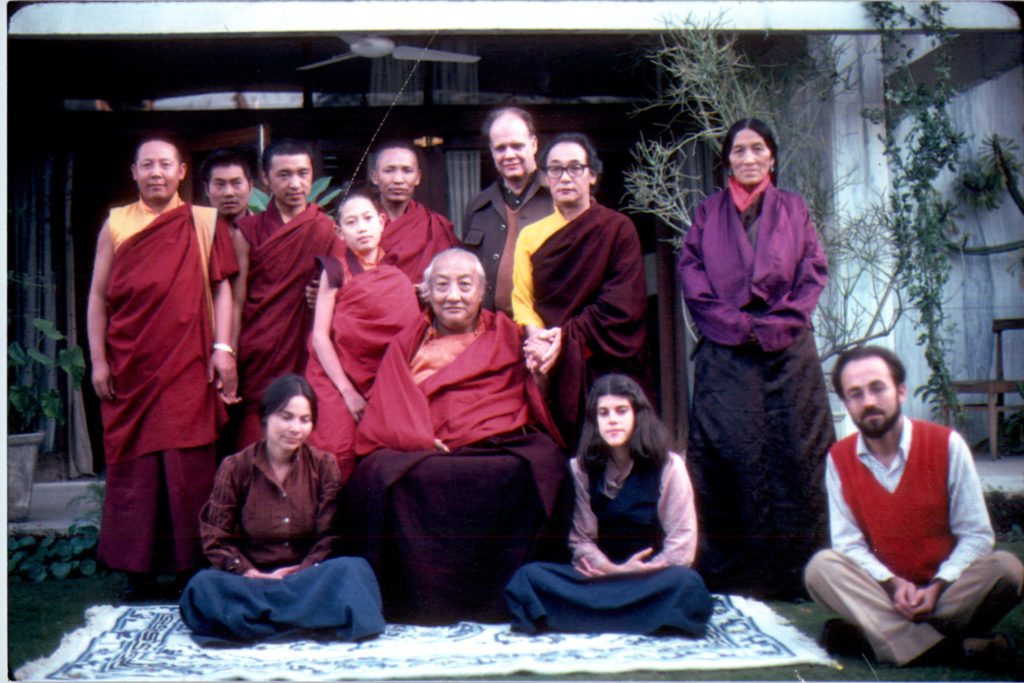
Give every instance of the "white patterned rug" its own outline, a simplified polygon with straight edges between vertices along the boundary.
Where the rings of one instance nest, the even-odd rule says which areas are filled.
[[[612,674],[641,670],[660,671],[755,668],[789,665],[835,665],[820,647],[761,602],[736,596],[716,596],[714,613],[706,637],[697,640],[680,636],[583,635],[548,633],[532,636],[511,631],[508,626],[463,622],[442,628],[390,624],[382,636],[356,644],[307,640],[236,647],[200,647],[179,618],[177,606],[94,607],[87,610],[87,625],[65,637],[54,655],[25,665],[15,673],[18,680],[302,680],[437,678],[523,674],[547,675],[577,673]]]

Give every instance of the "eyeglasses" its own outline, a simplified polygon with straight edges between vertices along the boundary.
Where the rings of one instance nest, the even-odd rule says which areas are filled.
[[[570,178],[577,178],[583,175],[585,169],[589,168],[589,165],[583,164],[572,164],[568,166],[550,165],[544,169],[546,174],[549,178],[556,179],[560,178],[564,172],[568,172]]]

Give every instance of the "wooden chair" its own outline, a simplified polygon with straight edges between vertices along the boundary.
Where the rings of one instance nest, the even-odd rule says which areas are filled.
[[[998,444],[998,413],[1024,409],[1022,405],[1003,405],[1003,395],[1008,393],[1013,394],[1018,393],[1018,387],[1024,384],[1024,380],[1006,380],[1003,375],[1003,348],[1002,333],[1006,330],[1024,329],[1024,318],[1013,318],[1009,319],[993,319],[992,330],[996,337],[995,379],[953,381],[953,388],[957,393],[976,394],[984,394],[988,397],[986,403],[970,403],[961,405],[964,410],[987,411],[990,454],[993,460],[999,459]],[[952,424],[952,411],[946,407],[946,425]]]

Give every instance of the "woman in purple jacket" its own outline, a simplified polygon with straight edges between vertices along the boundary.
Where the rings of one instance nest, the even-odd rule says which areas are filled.
[[[803,594],[802,569],[825,534],[824,460],[834,437],[834,428],[811,324],[812,312],[827,281],[827,262],[802,197],[774,187],[777,145],[767,125],[755,118],[735,122],[724,139],[721,156],[728,173],[728,187],[709,196],[698,208],[684,243],[679,268],[685,301],[702,337],[695,353],[695,379],[688,455],[705,543],[698,555],[701,571],[712,590],[768,597],[789,597]]]

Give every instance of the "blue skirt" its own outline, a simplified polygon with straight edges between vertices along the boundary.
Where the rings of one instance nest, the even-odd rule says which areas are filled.
[[[236,641],[251,641],[285,634],[305,632],[316,637],[352,641],[379,634],[385,629],[380,592],[373,570],[363,558],[339,557],[291,574],[280,580],[244,577],[220,570],[209,569],[198,572],[188,583],[179,601],[182,620],[197,636]]]
[[[712,612],[712,599],[700,575],[689,567],[673,566],[648,574],[593,579],[585,577],[569,564],[529,563],[519,569],[505,589],[505,596],[512,615],[512,627],[531,634],[544,629],[568,632],[591,633],[603,632],[649,634],[664,628],[677,629],[694,636],[703,635]]]

